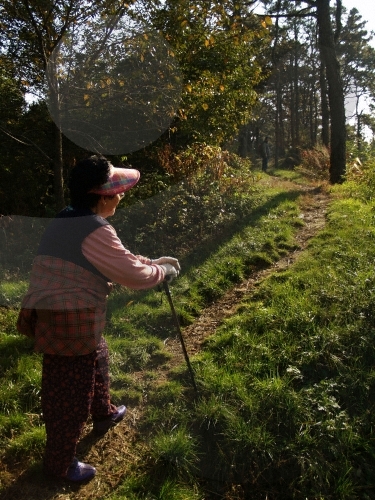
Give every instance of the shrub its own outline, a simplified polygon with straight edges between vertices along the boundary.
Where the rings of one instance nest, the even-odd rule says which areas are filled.
[[[329,151],[327,147],[320,145],[322,146],[317,146],[311,149],[301,150],[300,154],[301,158],[301,164],[296,169],[309,178],[315,180],[329,180],[329,176],[330,156]]]
[[[250,212],[259,204],[261,196],[249,162],[219,148],[198,144],[190,147],[178,154],[166,146],[159,154],[161,163],[167,174],[164,179],[172,184],[162,190],[156,195],[140,201],[124,210],[118,210],[113,220],[113,224],[116,228],[120,238],[126,243],[129,234],[132,234],[132,250],[139,254],[152,256],[167,252],[182,256],[191,252],[191,243],[198,241],[202,242],[220,234],[231,224]],[[155,241],[159,243],[155,251]]]
[[[223,150],[219,147],[196,143],[190,146],[178,153],[175,153],[170,145],[165,145],[163,149],[159,150],[158,157],[160,163],[163,169],[172,177],[175,182],[183,179],[192,179],[198,172],[203,173],[209,173],[213,180],[221,178],[228,166],[235,157],[235,155]]]
[[[370,160],[366,163],[362,164],[358,157],[357,159],[353,161],[348,169],[346,177],[347,181],[344,187],[347,193],[354,197],[364,201],[372,202],[374,200],[375,184],[375,160]]]

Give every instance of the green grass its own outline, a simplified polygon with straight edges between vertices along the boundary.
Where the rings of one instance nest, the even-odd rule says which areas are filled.
[[[201,494],[197,488],[180,482],[176,480],[168,478],[158,487],[157,491],[151,495],[147,493],[143,493],[145,482],[147,485],[147,478],[134,475],[126,478],[122,485],[118,489],[115,493],[109,496],[107,500],[191,500],[204,500],[205,497]]]
[[[239,482],[246,493],[255,499],[278,491],[278,498],[368,498],[357,492],[372,492],[373,487],[375,450],[373,434],[375,398],[374,372],[375,354],[374,302],[375,282],[374,260],[375,256],[373,207],[354,200],[335,201],[330,210],[327,228],[311,242],[308,253],[288,271],[273,275],[262,283],[254,294],[244,301],[238,311],[206,344],[204,353],[194,360],[202,395],[191,418],[199,438],[206,437],[202,460],[215,462],[217,471],[211,470],[212,479],[221,480],[224,490],[234,481]]]
[[[0,286],[0,307],[18,307],[23,296],[26,291],[28,286],[28,282],[24,280],[22,281],[14,276],[10,276],[5,273],[1,273]]]
[[[147,413],[147,430],[164,428],[162,435],[157,432],[149,450],[158,449],[156,456],[170,443],[172,429],[189,429],[196,446],[197,470],[189,480],[192,491],[202,485],[217,496],[226,494],[232,499],[234,484],[245,498],[303,499],[308,498],[363,499],[372,497],[375,473],[375,441],[373,437],[375,398],[374,300],[375,284],[374,207],[353,199],[338,199],[331,205],[326,228],[313,240],[300,260],[287,270],[270,276],[239,307],[236,313],[205,344],[204,349],[193,361],[200,397],[193,403],[178,391],[164,403],[158,392],[151,396]],[[207,303],[216,299],[222,289],[246,276],[248,262],[265,244],[273,261],[272,248],[281,256],[277,242],[286,242],[289,249],[293,246],[292,234],[297,223],[298,207],[289,200],[261,218],[259,223],[244,229],[224,245],[198,268],[194,268],[190,286],[181,285],[182,300],[176,299],[182,309],[191,299]],[[142,484],[157,494],[160,486],[156,479],[155,469],[156,457],[142,469],[145,476]],[[181,448],[176,443],[174,451],[177,455]],[[139,499],[144,490],[138,486]],[[284,220],[290,232],[283,227]],[[177,298],[180,289],[176,283]]]
[[[196,451],[197,445],[193,437],[186,428],[181,427],[176,429],[170,429],[159,431],[152,439],[149,446],[152,461],[154,466],[162,475],[167,477],[172,476],[182,477],[186,476],[188,477],[192,475],[196,469],[198,458]]]
[[[45,430],[43,426],[39,427],[34,427],[8,441],[5,450],[5,457],[10,461],[31,458],[33,459],[42,457],[45,445]]]
[[[325,229],[312,240],[301,258],[285,271],[275,273],[261,283],[239,304],[235,314],[204,344],[202,352],[191,359],[200,395],[192,398],[185,364],[172,372],[168,382],[158,385],[158,370],[168,368],[171,357],[164,351],[163,340],[176,334],[167,300],[162,291],[132,292],[116,287],[109,300],[109,322],[105,333],[110,346],[113,399],[115,403],[126,401],[146,406],[143,420],[138,424],[141,446],[134,452],[138,455],[122,483],[107,497],[111,500],[136,499],[190,500],[211,498],[292,499],[373,499],[375,468],[374,416],[375,404],[375,306],[375,221],[373,204],[345,196],[331,204]],[[257,269],[267,267],[297,246],[293,237],[304,222],[300,217],[300,191],[288,181],[287,187],[281,182],[277,188],[264,186],[257,195],[263,202],[233,221],[215,238],[194,242],[182,259],[182,276],[171,284],[173,298],[182,326],[190,324],[203,309]],[[15,333],[16,308],[0,309],[0,376],[0,442],[5,450],[1,458],[8,461],[23,454],[31,465],[40,458],[44,437],[39,415],[40,357],[32,353],[30,341]],[[16,306],[22,284],[0,291]],[[143,372],[143,377],[133,377],[133,372]]]

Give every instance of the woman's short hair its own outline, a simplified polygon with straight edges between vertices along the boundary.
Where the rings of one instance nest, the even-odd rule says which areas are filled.
[[[68,185],[70,193],[70,204],[75,208],[92,208],[96,206],[101,196],[90,192],[91,190],[98,187],[107,182],[109,175],[111,162],[103,156],[99,155],[94,155],[78,162],[71,171]]]

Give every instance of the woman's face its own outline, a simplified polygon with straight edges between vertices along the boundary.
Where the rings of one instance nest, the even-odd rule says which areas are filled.
[[[125,193],[121,193],[113,196],[101,196],[97,208],[97,215],[102,216],[100,217],[106,218],[114,215],[118,204],[123,197]]]

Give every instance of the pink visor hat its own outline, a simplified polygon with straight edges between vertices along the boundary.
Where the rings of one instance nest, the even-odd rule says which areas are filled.
[[[133,187],[138,181],[140,177],[140,173],[137,169],[132,169],[115,167],[111,166],[108,181],[97,188],[90,190],[90,194],[91,193],[107,196],[115,195],[127,191]]]

